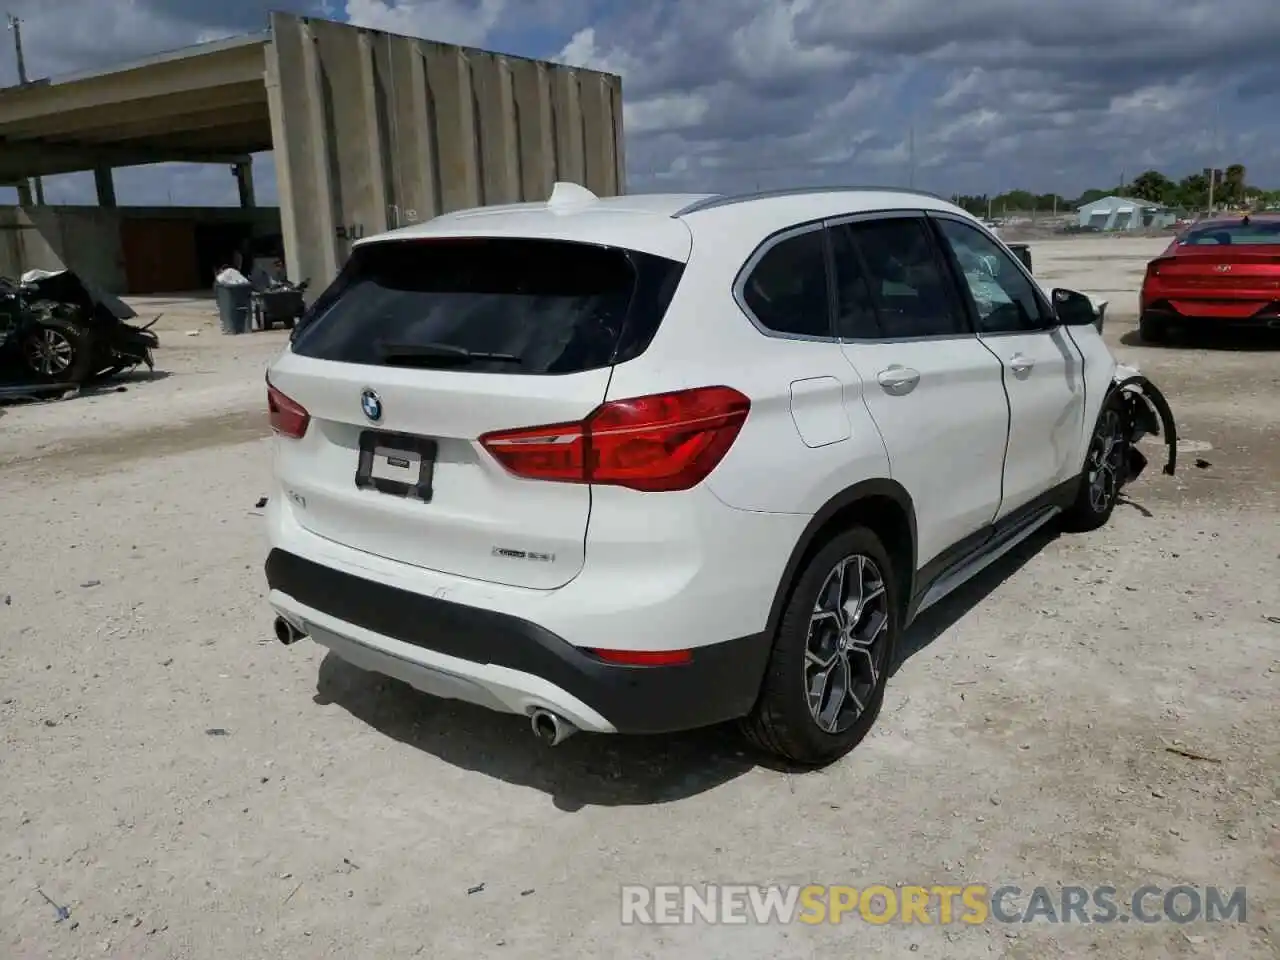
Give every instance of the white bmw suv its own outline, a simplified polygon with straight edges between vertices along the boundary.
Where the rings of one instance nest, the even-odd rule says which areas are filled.
[[[359,242],[338,279],[318,298],[267,375],[275,447],[266,574],[282,642],[309,637],[359,667],[395,677],[429,693],[530,717],[534,733],[554,744],[573,732],[664,733],[738,719],[758,745],[798,764],[823,765],[851,750],[874,723],[901,634],[919,613],[1055,517],[1077,531],[1101,525],[1145,460],[1134,443],[1144,433],[1163,435],[1174,451],[1169,408],[1148,380],[1118,366],[1098,334],[1089,298],[1069,291],[1045,292],[1010,251],[967,212],[930,194],[883,189],[798,190],[746,196],[639,195],[600,199],[579,186],[558,183],[550,201],[461,211]]]

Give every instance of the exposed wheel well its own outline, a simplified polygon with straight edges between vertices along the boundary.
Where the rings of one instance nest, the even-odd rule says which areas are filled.
[[[777,594],[770,617],[769,631],[775,631],[783,609],[795,583],[811,559],[837,534],[854,526],[864,526],[876,534],[884,545],[889,555],[899,596],[904,612],[911,601],[915,575],[915,536],[914,517],[901,498],[884,492],[865,493],[814,519],[819,520],[815,530],[805,533],[808,538],[798,556],[793,556]]]

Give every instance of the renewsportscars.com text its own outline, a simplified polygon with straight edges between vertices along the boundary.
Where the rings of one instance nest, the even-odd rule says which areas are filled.
[[[667,925],[700,923],[721,924],[833,924],[852,921],[876,924],[961,925],[1046,923],[1050,924],[1171,923],[1246,921],[1246,888],[1143,885],[1126,891],[1112,886],[1035,886],[971,884],[890,886],[876,883],[865,887],[841,885],[768,886],[743,884],[735,885],[705,885],[623,886],[621,923]]]

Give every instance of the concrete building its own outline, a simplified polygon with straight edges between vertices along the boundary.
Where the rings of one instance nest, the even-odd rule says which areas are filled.
[[[1160,204],[1132,197],[1108,196],[1078,207],[1078,224],[1083,227],[1090,226],[1104,230],[1131,230],[1152,228],[1159,229],[1172,225],[1177,217],[1176,213]]]
[[[33,82],[0,90],[0,183],[19,186],[20,207],[0,208],[0,274],[71,266],[115,293],[171,292],[207,282],[210,261],[249,237],[278,238],[292,279],[310,278],[316,290],[334,276],[358,237],[464,207],[545,199],[557,179],[578,182],[602,196],[625,192],[621,81],[613,75],[358,28],[336,22],[272,13],[268,32],[192,47],[108,70]],[[238,182],[241,207],[217,211],[177,208],[145,210],[117,206],[112,169],[168,161],[224,163]],[[94,170],[99,207],[32,207],[27,178]],[[278,211],[256,207],[250,154],[274,150],[280,205]]]

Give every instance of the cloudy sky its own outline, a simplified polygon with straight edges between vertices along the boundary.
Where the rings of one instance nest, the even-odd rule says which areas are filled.
[[[623,75],[630,190],[675,189],[715,191],[819,182],[907,184],[949,194],[1022,188],[1074,196],[1154,166],[1177,177],[1215,162],[1245,162],[1251,183],[1280,189],[1280,0],[359,0],[9,0],[7,7],[24,19],[23,36],[31,78],[87,69],[219,37],[264,29],[268,8],[311,13],[383,29],[609,70]],[[120,203],[235,203],[234,182],[224,168],[170,166],[116,172]],[[91,176],[75,175],[46,181],[49,202],[91,201]],[[268,156],[259,158],[258,189],[262,201],[274,200],[274,173]],[[17,80],[11,49],[0,43],[0,83]]]

